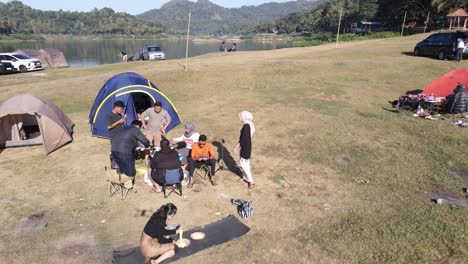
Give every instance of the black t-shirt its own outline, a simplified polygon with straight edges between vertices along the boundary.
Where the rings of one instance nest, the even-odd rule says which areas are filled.
[[[155,153],[153,157],[150,162],[151,172],[151,176],[157,183],[161,184],[165,184],[165,178],[163,174],[164,170],[169,170],[180,169],[181,164],[179,159],[178,152],[169,148]]]
[[[240,157],[246,159],[250,159],[251,155],[251,136],[250,125],[248,124],[244,124],[241,130],[239,141],[241,149],[240,152]]]
[[[165,224],[166,219],[165,218],[161,218],[157,215],[153,215],[149,220],[145,226],[144,229],[144,233],[153,238],[157,239],[160,244],[163,244],[172,243],[173,239],[171,238],[166,238],[165,236],[176,234],[177,229],[169,230],[166,229],[166,222]]]
[[[134,153],[134,151],[138,145],[138,142],[141,142],[146,148],[150,145],[149,141],[137,127],[126,127],[124,128],[113,136],[111,136],[111,151],[119,152],[124,153]]]
[[[106,122],[107,126],[111,126],[112,124],[116,122],[122,118],[119,114],[116,114],[112,112],[111,112],[107,115],[106,120]],[[124,129],[124,125],[122,124],[120,124],[115,127],[109,130],[110,138],[112,139],[115,135],[119,133]]]

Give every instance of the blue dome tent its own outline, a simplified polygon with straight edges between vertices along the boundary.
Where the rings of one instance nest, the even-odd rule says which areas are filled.
[[[96,97],[89,115],[89,121],[91,125],[92,136],[109,138],[109,134],[106,124],[106,116],[112,111],[114,102],[119,101],[123,101],[125,105],[123,113],[129,115],[124,124],[124,126],[130,126],[132,121],[138,119],[137,112],[140,113],[148,108],[154,106],[155,101],[161,101],[163,109],[167,111],[171,118],[171,122],[165,131],[167,132],[182,122],[179,117],[175,107],[168,97],[161,92],[157,87],[147,79],[133,72],[126,72],[114,76],[105,83]]]

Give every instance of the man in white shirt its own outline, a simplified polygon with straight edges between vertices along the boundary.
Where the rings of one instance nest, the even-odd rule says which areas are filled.
[[[456,59],[459,63],[461,61],[463,57],[463,53],[465,49],[465,43],[463,39],[462,38],[458,38],[457,41]]]

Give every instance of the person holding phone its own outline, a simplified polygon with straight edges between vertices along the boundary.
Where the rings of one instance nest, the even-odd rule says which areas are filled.
[[[204,165],[210,166],[210,171],[209,175],[211,184],[215,187],[217,184],[214,177],[215,177],[216,158],[215,158],[212,144],[207,142],[207,138],[206,135],[200,135],[198,142],[193,144],[192,147],[191,155],[188,159],[189,169],[189,182],[186,188],[191,188],[193,185],[192,181],[193,175],[195,168]]]

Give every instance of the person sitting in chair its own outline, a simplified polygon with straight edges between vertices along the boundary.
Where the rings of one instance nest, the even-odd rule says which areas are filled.
[[[187,159],[190,155],[190,153],[192,149],[193,144],[198,142],[200,135],[196,130],[196,126],[195,126],[194,122],[188,122],[185,126],[185,131],[183,135],[179,137],[175,138],[173,138],[173,142],[185,142],[185,147],[180,149],[177,149],[177,152],[182,155],[183,158],[181,162],[182,166],[187,164]]]
[[[111,150],[112,156],[115,161],[119,167],[120,172],[130,177],[134,177],[136,175],[135,162],[135,152],[139,142],[145,146],[145,147],[149,147],[150,143],[140,130],[142,124],[139,120],[135,120],[131,123],[131,127],[123,128],[123,130],[114,136],[111,146]]]
[[[181,230],[179,225],[173,229],[166,228],[166,220],[171,220],[175,215],[177,211],[177,207],[171,202],[160,207],[151,217],[145,226],[140,238],[140,248],[142,255],[148,258],[157,258],[151,261],[151,264],[156,264],[174,256],[175,254],[174,248],[175,248],[173,240],[168,236],[176,234]]]
[[[192,149],[191,156],[188,160],[189,168],[189,182],[186,188],[191,188],[193,185],[192,181],[193,179],[193,175],[195,168],[204,165],[210,166],[210,171],[209,175],[211,184],[214,186],[216,185],[215,176],[215,171],[216,161],[212,144],[206,142],[207,138],[206,135],[200,135],[198,143],[193,144]]]
[[[166,182],[165,174],[166,170],[179,170],[179,179],[183,177],[181,174],[180,163],[178,153],[177,151],[170,148],[170,143],[167,139],[163,138],[160,142],[161,150],[155,153],[153,157],[150,162],[151,172],[151,180],[153,184],[154,188],[149,192],[161,192],[161,188]]]

